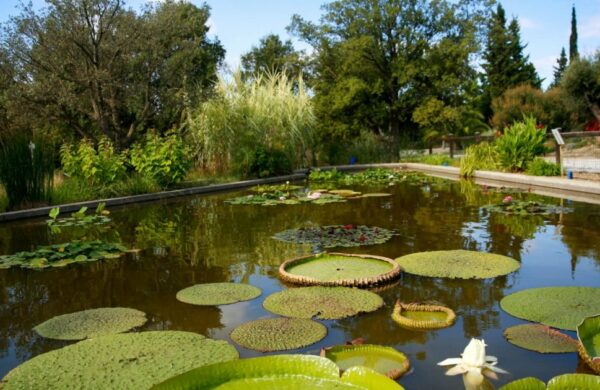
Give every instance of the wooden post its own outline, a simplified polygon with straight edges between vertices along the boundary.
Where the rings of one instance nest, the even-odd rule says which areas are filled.
[[[429,155],[432,155],[433,143],[432,141],[429,141],[428,145],[428,149]]]
[[[555,141],[555,160],[556,164],[560,165],[561,163],[561,144],[560,146],[556,140]]]
[[[454,158],[454,143],[453,134],[451,133],[448,134],[449,147],[450,157],[451,159]]]
[[[478,144],[481,142],[480,132],[476,132],[475,135],[475,143]]]

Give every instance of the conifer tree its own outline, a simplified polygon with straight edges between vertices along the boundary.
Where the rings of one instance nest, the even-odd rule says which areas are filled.
[[[553,74],[554,78],[551,87],[555,87],[558,86],[563,75],[566,70],[568,64],[568,60],[566,54],[565,48],[563,47],[560,54],[559,58],[557,60],[557,64],[553,67],[554,71]]]
[[[571,27],[571,31],[569,45],[569,61],[572,62],[579,57],[578,46],[577,22],[576,17],[576,12],[573,4],[572,10]]]

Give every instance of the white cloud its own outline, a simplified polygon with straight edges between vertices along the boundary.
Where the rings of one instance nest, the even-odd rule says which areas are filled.
[[[584,20],[581,24],[578,31],[581,38],[600,38],[600,15],[592,15]]]
[[[530,30],[535,29],[539,27],[539,24],[535,21],[526,17],[519,17],[518,22],[519,20],[520,27],[523,29]]]
[[[213,34],[217,34],[217,28],[213,18],[210,15],[206,23],[209,29],[209,33],[215,35]]]

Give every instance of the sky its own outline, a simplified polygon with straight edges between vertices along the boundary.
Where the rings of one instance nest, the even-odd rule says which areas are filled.
[[[509,16],[517,17],[520,23],[522,39],[527,45],[526,51],[541,77],[545,78],[545,87],[552,81],[552,71],[562,47],[568,51],[571,13],[571,5],[575,5],[577,13],[580,54],[590,55],[600,48],[600,0],[500,0]],[[226,62],[230,68],[236,68],[240,62],[240,56],[258,43],[261,38],[270,33],[278,34],[283,38],[295,41],[296,48],[307,49],[306,45],[289,36],[285,29],[289,24],[293,14],[299,14],[308,20],[317,21],[321,14],[321,5],[327,0],[206,0],[211,8],[210,26],[210,33],[217,36],[227,51]],[[0,0],[0,22],[6,21],[10,15],[18,14],[17,5],[20,0]],[[127,4],[134,8],[140,8],[147,0],[125,0]],[[32,0],[35,7],[44,5],[44,0]],[[202,0],[189,0],[193,3],[201,5]]]

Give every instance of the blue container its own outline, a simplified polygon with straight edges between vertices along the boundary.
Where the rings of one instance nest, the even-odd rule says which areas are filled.
[[[350,165],[355,165],[357,162],[357,157],[355,156],[351,156],[350,159]]]
[[[567,173],[568,180],[569,179],[573,179],[573,172],[572,170],[568,170]]]

